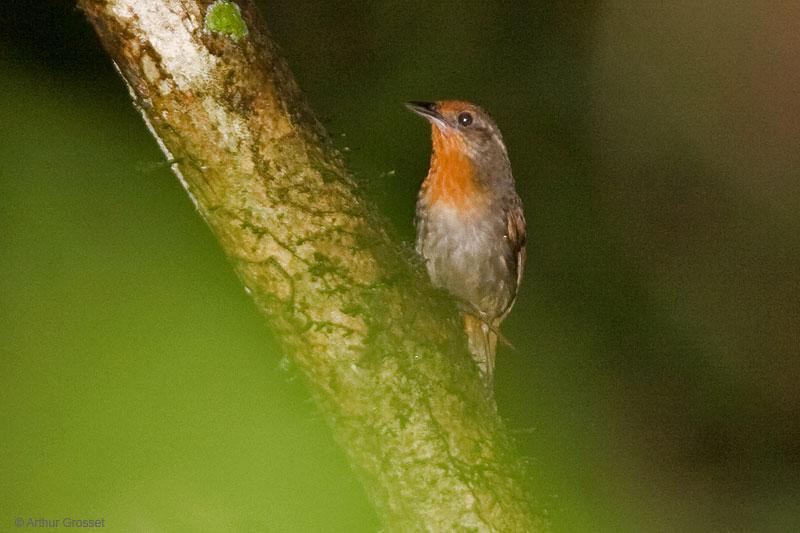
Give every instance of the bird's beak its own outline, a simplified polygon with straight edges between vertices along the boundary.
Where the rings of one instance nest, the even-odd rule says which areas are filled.
[[[437,111],[435,103],[427,102],[412,101],[405,104],[408,109],[428,120],[441,126],[445,126],[446,124],[443,116]]]

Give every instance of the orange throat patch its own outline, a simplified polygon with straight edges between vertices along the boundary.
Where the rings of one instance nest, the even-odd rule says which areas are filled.
[[[433,153],[429,172],[422,185],[423,193],[430,205],[441,203],[447,204],[462,210],[471,210],[481,204],[480,200],[483,196],[481,188],[476,181],[474,165],[465,152],[464,140],[458,134],[444,134],[435,124],[432,128],[432,135]]]

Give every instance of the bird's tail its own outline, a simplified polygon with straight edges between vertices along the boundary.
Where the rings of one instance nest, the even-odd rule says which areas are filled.
[[[469,314],[464,314],[465,329],[468,339],[468,348],[480,371],[485,384],[489,391],[493,390],[493,379],[498,332],[496,326],[487,323]]]

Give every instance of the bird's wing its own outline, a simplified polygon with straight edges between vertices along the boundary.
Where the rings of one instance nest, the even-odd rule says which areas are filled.
[[[522,280],[523,272],[526,259],[526,224],[521,204],[517,197],[517,200],[505,214],[506,220],[506,234],[509,246],[510,258],[510,264],[516,265],[516,286],[514,292],[514,297],[510,303],[503,316],[509,312],[513,304],[518,290]]]

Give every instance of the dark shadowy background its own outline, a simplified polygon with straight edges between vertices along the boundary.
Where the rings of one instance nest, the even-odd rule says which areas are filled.
[[[310,101],[376,203],[387,213],[399,238],[410,241],[416,190],[428,167],[428,127],[400,105],[410,99],[460,98],[478,102],[494,115],[505,136],[530,227],[529,266],[521,297],[503,330],[519,349],[498,354],[498,404],[530,464],[531,487],[557,531],[784,531],[800,529],[800,98],[800,5],[596,1],[588,2],[304,2],[262,1],[263,12]],[[110,530],[372,531],[379,523],[316,410],[296,370],[286,361],[131,105],[126,90],[81,15],[68,1],[3,2],[0,54],[0,529],[12,528],[14,518],[105,518]]]

